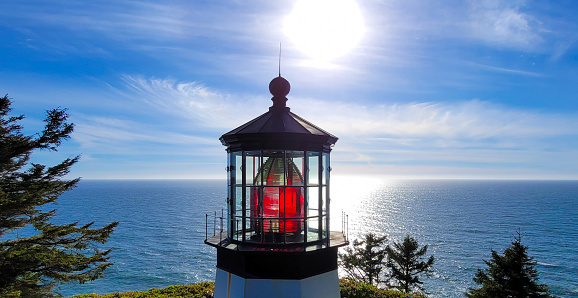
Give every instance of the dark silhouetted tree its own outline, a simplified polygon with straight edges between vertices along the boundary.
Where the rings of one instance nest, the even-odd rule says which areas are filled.
[[[434,262],[434,257],[430,256],[426,261],[422,261],[427,251],[427,245],[420,248],[417,240],[407,234],[402,243],[395,242],[393,245],[386,248],[387,258],[386,266],[389,270],[390,277],[389,282],[391,286],[407,293],[414,289],[424,291],[420,277],[423,274],[431,274],[431,267]]]
[[[11,101],[7,95],[0,98],[0,297],[52,297],[56,285],[65,282],[85,282],[102,277],[104,270],[113,263],[108,262],[110,249],[102,251],[96,247],[96,243],[105,243],[118,223],[112,223],[101,228],[92,228],[93,223],[80,226],[76,223],[60,225],[53,224],[51,220],[55,215],[55,210],[48,210],[62,193],[73,188],[80,179],[67,180],[62,178],[69,172],[69,168],[79,160],[79,156],[68,158],[52,167],[29,162],[32,154],[36,150],[56,151],[63,141],[69,138],[74,126],[66,122],[68,116],[65,109],[56,109],[47,111],[44,130],[34,135],[23,135],[20,123],[24,116],[9,116]]]
[[[503,256],[499,254],[495,251],[491,249],[492,257],[490,261],[484,261],[488,267],[486,270],[478,269],[473,281],[482,288],[470,288],[466,295],[467,297],[476,298],[505,297],[525,298],[528,297],[554,297],[549,294],[549,290],[546,285],[538,283],[538,273],[535,267],[536,263],[533,258],[528,256],[526,246],[522,245],[519,231],[510,246],[504,250]]]
[[[372,285],[376,285],[383,281],[380,277],[383,268],[383,264],[386,254],[384,245],[386,240],[386,236],[379,237],[372,233],[364,235],[362,241],[356,240],[353,241],[353,247],[346,247],[344,254],[339,253],[339,264],[344,270],[348,277],[356,281],[364,282]]]

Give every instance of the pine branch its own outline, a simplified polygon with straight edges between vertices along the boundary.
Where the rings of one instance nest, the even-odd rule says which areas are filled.
[[[22,297],[52,297],[54,286],[62,282],[76,281],[80,283],[102,277],[105,269],[112,265],[109,261],[110,248],[101,252],[96,245],[105,243],[119,222],[115,222],[100,228],[93,228],[93,222],[81,226],[77,223],[58,225],[52,224],[51,220],[56,214],[55,210],[47,211],[45,205],[56,202],[60,195],[76,186],[80,178],[70,180],[62,179],[79,160],[80,156],[71,157],[51,167],[39,164],[29,163],[31,155],[36,149],[56,151],[63,141],[69,139],[75,125],[66,122],[68,116],[66,108],[47,111],[46,124],[43,131],[32,136],[22,135],[22,128],[18,123],[24,116],[9,117],[11,100],[5,95],[0,101],[0,238],[0,284],[0,297],[17,293]],[[18,236],[18,228],[32,228],[35,232],[33,236],[22,237]],[[11,232],[15,233],[15,237],[6,237]]]

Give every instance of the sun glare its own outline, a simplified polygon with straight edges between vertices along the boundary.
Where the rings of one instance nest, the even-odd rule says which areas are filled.
[[[303,52],[311,58],[320,61],[329,61],[342,56],[349,52],[354,47],[355,47],[363,35],[365,30],[362,17],[358,6],[354,0],[298,0],[292,12],[286,17],[284,25],[284,32],[295,45]]]

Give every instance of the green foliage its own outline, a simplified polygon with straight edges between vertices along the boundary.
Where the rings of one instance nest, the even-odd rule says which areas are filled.
[[[104,270],[113,264],[107,261],[110,250],[101,251],[94,247],[96,243],[105,243],[118,223],[112,223],[102,228],[92,228],[93,222],[79,227],[77,223],[58,225],[49,222],[55,215],[55,210],[46,211],[58,198],[64,192],[73,188],[80,179],[65,180],[61,179],[69,172],[70,167],[79,160],[79,156],[68,158],[52,167],[29,162],[32,154],[36,150],[56,151],[63,141],[68,139],[75,126],[66,122],[68,116],[65,109],[56,109],[47,111],[44,131],[31,135],[25,135],[21,132],[22,128],[18,123],[24,116],[9,116],[11,101],[7,95],[0,99],[0,297],[52,297],[55,285],[64,282],[85,282],[102,277]],[[21,237],[20,233],[25,228],[29,237]]]
[[[554,297],[548,294],[549,291],[547,286],[543,284],[538,284],[538,273],[535,267],[536,263],[533,258],[528,256],[526,246],[522,245],[520,232],[509,247],[504,250],[504,254],[500,255],[495,251],[491,249],[492,257],[491,261],[484,261],[488,268],[485,270],[478,269],[473,281],[482,288],[470,288],[466,296],[471,298],[498,297]]]
[[[374,298],[378,296],[379,288],[367,283],[361,282],[357,282],[351,279],[340,279],[340,291],[341,297],[352,298],[365,297],[370,298]]]
[[[356,281],[363,282],[372,285],[378,285],[382,280],[380,277],[383,267],[384,258],[386,257],[386,249],[383,247],[386,240],[386,236],[379,237],[372,233],[370,233],[365,235],[362,241],[354,240],[353,243],[353,247],[346,247],[344,254],[339,253],[339,264],[348,277]]]
[[[197,284],[187,285],[176,285],[161,289],[152,289],[147,291],[137,292],[131,292],[107,294],[103,295],[93,294],[86,294],[74,296],[74,298],[147,298],[177,298],[181,297],[194,298],[208,298],[213,297],[214,289],[214,282],[202,282]]]
[[[392,286],[405,292],[408,292],[413,289],[424,291],[420,277],[423,274],[431,274],[431,267],[434,262],[434,257],[430,256],[426,261],[422,261],[422,260],[427,252],[427,245],[420,248],[419,247],[418,241],[409,235],[407,235],[402,243],[394,242],[393,247],[389,246],[385,249],[388,257],[386,264],[386,266],[390,271],[390,282],[393,282]]]
[[[345,278],[340,280],[340,287],[341,297],[348,298],[398,298],[407,297],[424,298],[424,296],[417,294],[404,293],[399,291],[388,290],[377,288],[377,287],[367,283],[355,281],[355,280]]]
[[[179,297],[196,298],[205,298],[212,297],[214,290],[214,282],[203,282],[198,284],[186,285],[178,285],[172,286],[162,289],[153,289],[146,291],[116,293],[100,295],[96,294],[85,294],[73,296],[73,298],[175,298]],[[381,289],[369,284],[355,281],[351,279],[341,279],[340,282],[341,297],[352,298],[401,298],[405,297],[426,298],[422,295],[405,293],[397,291]]]

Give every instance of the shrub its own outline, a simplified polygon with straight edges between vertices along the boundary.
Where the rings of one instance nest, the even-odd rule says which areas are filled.
[[[94,294],[87,294],[77,295],[73,298],[178,298],[182,297],[193,298],[208,298],[213,297],[214,287],[214,282],[202,282],[197,284],[185,285],[176,285],[161,289],[152,289],[140,292],[133,292],[115,293],[102,295]]]
[[[352,279],[345,278],[340,280],[340,287],[341,297],[346,298],[399,298],[406,297],[425,298],[425,296],[417,294],[404,293],[399,291],[393,290],[387,290],[378,288],[370,284],[363,282],[359,282]]]

